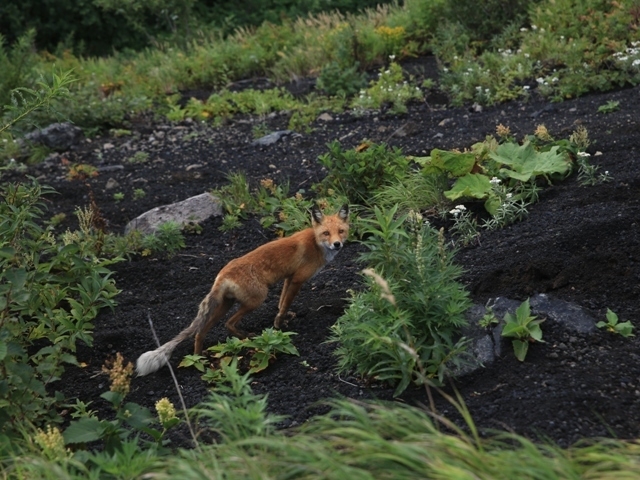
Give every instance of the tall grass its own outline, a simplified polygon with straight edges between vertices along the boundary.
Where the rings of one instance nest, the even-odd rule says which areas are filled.
[[[25,453],[4,466],[1,472],[4,478],[68,478],[180,478],[184,480],[209,479],[402,479],[541,479],[632,479],[640,476],[640,445],[635,441],[601,440],[562,449],[551,444],[536,444],[523,437],[510,434],[491,434],[481,439],[455,427],[448,422],[442,423],[438,417],[421,409],[399,404],[364,403],[337,399],[330,404],[331,410],[328,414],[314,418],[295,432],[277,432],[267,436],[256,436],[205,447],[202,451],[182,450],[175,454],[154,457],[153,451],[144,461],[130,463],[122,470],[112,467],[119,461],[114,457],[111,462],[103,457],[101,466],[92,468],[72,460],[49,461],[31,453]],[[138,473],[133,477],[126,471]],[[135,470],[135,463],[143,468]]]

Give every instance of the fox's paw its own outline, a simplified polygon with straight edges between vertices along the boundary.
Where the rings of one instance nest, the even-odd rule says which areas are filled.
[[[289,321],[296,317],[296,313],[292,311],[288,311],[283,315],[277,315],[274,321],[274,327],[278,329],[279,329],[283,326],[287,328]]]

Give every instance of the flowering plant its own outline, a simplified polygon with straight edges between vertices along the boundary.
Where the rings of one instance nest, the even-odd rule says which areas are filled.
[[[381,68],[378,74],[378,79],[371,82],[368,89],[360,90],[359,95],[352,101],[352,106],[356,111],[369,110],[379,110],[386,104],[391,104],[391,113],[404,113],[407,111],[406,104],[413,100],[423,100],[423,92],[419,87],[411,85],[408,81],[404,80],[404,76],[401,66],[394,61],[396,56],[392,55],[390,57],[391,62],[388,68]]]

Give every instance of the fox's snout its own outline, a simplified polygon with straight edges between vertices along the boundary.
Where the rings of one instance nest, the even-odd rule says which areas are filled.
[[[334,241],[332,245],[332,249],[336,250],[340,250],[343,246],[343,243],[339,241]]]

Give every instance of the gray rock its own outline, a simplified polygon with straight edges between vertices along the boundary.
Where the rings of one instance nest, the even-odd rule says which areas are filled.
[[[540,294],[530,298],[530,305],[533,313],[540,316],[546,316],[550,320],[555,321],[567,330],[579,333],[593,333],[597,331],[596,320],[582,308],[577,305],[561,300],[551,298],[545,294]]]
[[[268,146],[274,144],[279,141],[283,138],[287,136],[292,134],[294,132],[291,130],[284,130],[280,131],[277,131],[262,137],[254,141],[251,145],[258,146]]]
[[[55,151],[62,152],[66,151],[72,146],[78,143],[83,137],[83,131],[70,123],[66,122],[64,123],[55,123],[50,125],[43,129],[36,130],[26,135],[25,139],[33,143],[37,143],[42,144]]]
[[[522,302],[502,297],[498,297],[489,301],[487,306],[491,308],[499,323],[489,331],[480,327],[478,323],[486,311],[486,307],[482,305],[473,305],[467,312],[466,317],[469,324],[462,330],[462,335],[470,341],[468,351],[470,355],[468,363],[462,367],[454,370],[454,375],[459,376],[468,374],[493,363],[505,353],[511,352],[510,340],[501,336],[504,323],[504,317],[507,312],[514,314]],[[544,294],[540,294],[530,298],[532,314],[558,323],[566,330],[578,333],[597,333],[596,320],[592,317],[579,306],[562,300],[551,298]],[[544,323],[542,327],[544,333]]]
[[[222,208],[220,200],[208,193],[204,193],[173,204],[157,207],[141,215],[127,224],[124,231],[127,233],[133,230],[137,230],[145,234],[149,234],[154,233],[161,224],[171,221],[183,224],[190,222],[201,222],[213,216],[217,216],[222,215]]]

